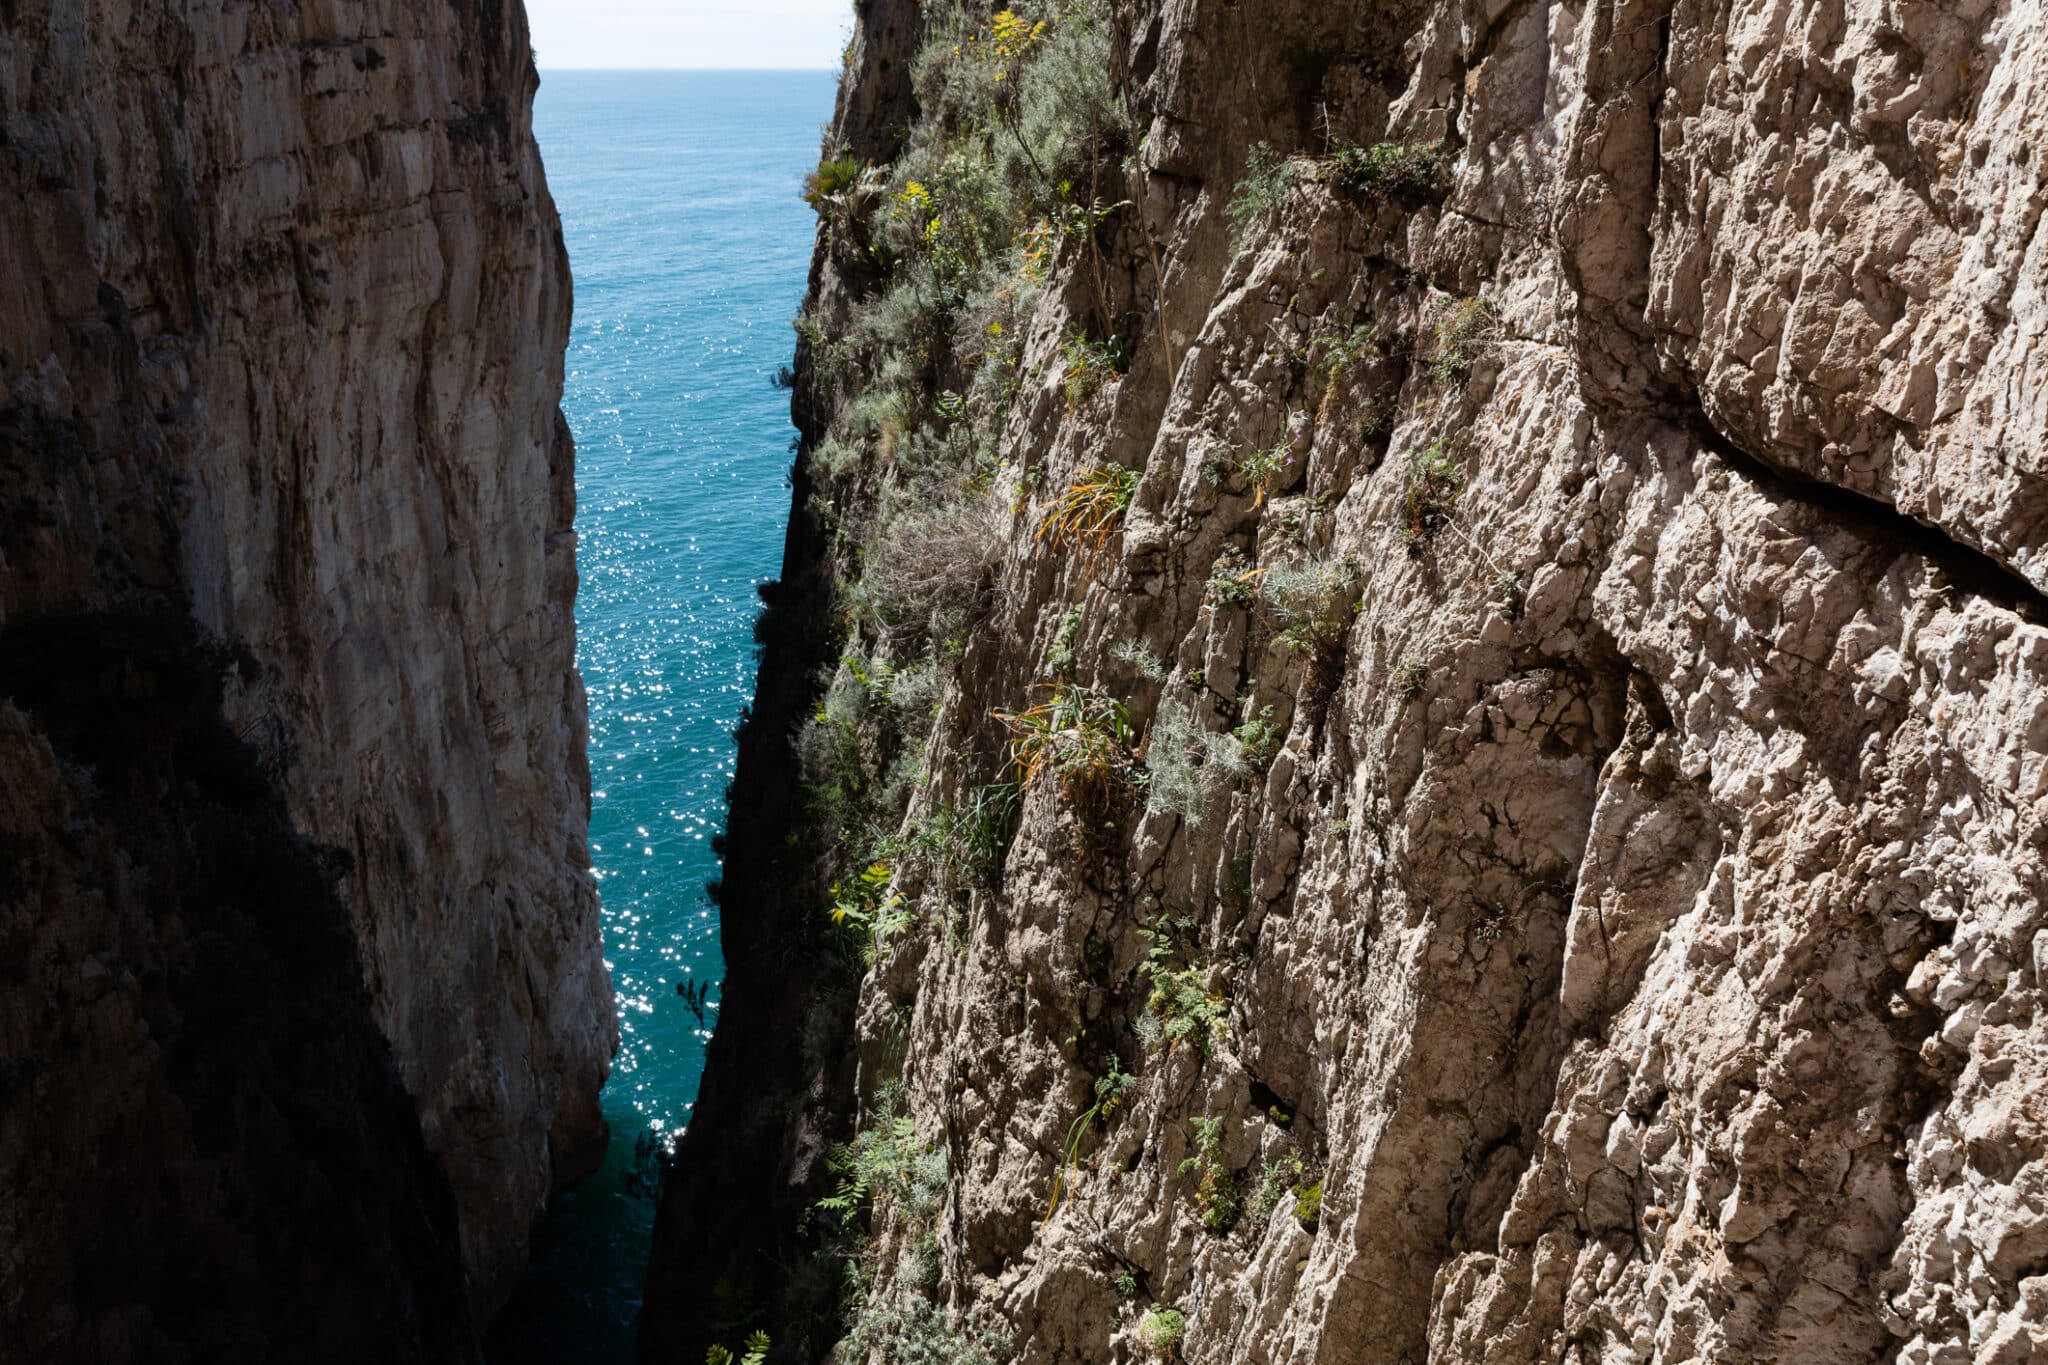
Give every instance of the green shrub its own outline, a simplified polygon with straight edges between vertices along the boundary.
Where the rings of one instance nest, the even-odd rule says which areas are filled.
[[[1226,210],[1234,247],[1241,248],[1254,232],[1265,227],[1285,203],[1295,184],[1295,171],[1290,161],[1276,152],[1271,145],[1262,141],[1253,145],[1249,153],[1246,174],[1238,183]]]
[[[1163,684],[1170,676],[1171,671],[1166,661],[1142,641],[1137,639],[1125,639],[1111,649],[1111,658],[1131,669],[1146,681],[1155,684]]]
[[[1183,1179],[1194,1177],[1194,1202],[1203,1226],[1214,1233],[1227,1232],[1237,1221],[1239,1209],[1236,1181],[1226,1165],[1222,1147],[1222,1118],[1192,1119],[1196,1149],[1194,1154],[1182,1162],[1176,1174]]]
[[[1148,809],[1176,814],[1192,829],[1199,826],[1224,782],[1244,777],[1251,767],[1236,736],[1210,732],[1201,726],[1190,709],[1175,699],[1163,702],[1154,720],[1146,753]]]
[[[1162,1358],[1172,1358],[1185,1338],[1186,1326],[1184,1314],[1178,1310],[1154,1304],[1140,1318],[1136,1331],[1140,1343],[1151,1353]]]
[[[1448,189],[1449,161],[1439,143],[1386,142],[1368,148],[1346,147],[1336,154],[1336,178],[1339,184],[1352,192],[1378,199],[1399,201],[1413,205],[1441,199]]]
[[[767,1333],[756,1331],[749,1336],[743,1347],[744,1355],[737,1356],[729,1349],[721,1345],[714,1345],[707,1350],[706,1365],[764,1365],[772,1343]]]
[[[1393,681],[1396,689],[1404,699],[1412,699],[1420,695],[1425,688],[1428,672],[1426,661],[1411,657],[1402,661],[1395,669]]]
[[[1408,458],[1402,510],[1402,532],[1412,551],[1419,552],[1451,521],[1464,486],[1464,475],[1439,439],[1424,450],[1412,452]]]
[[[1237,475],[1251,487],[1255,494],[1255,506],[1263,505],[1267,497],[1283,483],[1291,470],[1296,458],[1291,441],[1284,439],[1271,447],[1251,452],[1240,459],[1236,468]]]
[[[1315,656],[1333,652],[1351,623],[1360,569],[1356,561],[1312,559],[1298,565],[1275,565],[1261,583],[1262,595],[1282,628],[1282,643],[1294,653]]]
[[[875,862],[856,877],[830,887],[832,923],[855,934],[863,961],[870,966],[880,959],[891,940],[915,926],[915,910],[892,889],[893,873],[888,863]]]
[[[900,1111],[900,1090],[885,1097],[876,1121],[850,1141],[834,1148],[827,1156],[827,1170],[840,1178],[833,1193],[817,1201],[817,1208],[846,1226],[853,1226],[863,1212],[875,1206],[895,1206],[908,1218],[922,1223],[935,1215],[943,1202],[947,1173],[946,1157],[941,1149],[921,1146],[916,1139],[914,1120]]]
[[[1011,1356],[1011,1343],[999,1330],[972,1314],[953,1316],[927,1299],[899,1287],[878,1294],[868,1300],[857,1315],[836,1358],[864,1362],[877,1356],[893,1365],[997,1365]]]
[[[1011,732],[1011,753],[1022,784],[1027,787],[1044,776],[1054,780],[1069,803],[1085,814],[1104,814],[1110,798],[1127,776],[1132,735],[1128,713],[1123,704],[1087,687],[1054,684],[1052,699],[1020,713],[995,713]]]

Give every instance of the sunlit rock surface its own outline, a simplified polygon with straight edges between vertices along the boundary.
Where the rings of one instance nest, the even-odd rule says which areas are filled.
[[[1129,373],[1074,401],[1060,346],[1090,309],[1089,253],[1067,242],[1029,318],[1022,391],[1002,435],[986,613],[946,670],[905,831],[998,775],[1002,725],[1058,675],[1127,704],[1142,747],[1168,703],[1219,736],[1270,708],[1282,740],[1263,769],[1231,782],[1199,824],[1131,797],[1118,830],[1085,832],[1051,780],[1030,785],[995,887],[896,876],[918,915],[845,995],[830,969],[781,966],[830,903],[798,850],[737,829],[726,881],[732,978],[700,1110],[669,1189],[650,1304],[650,1356],[689,1340],[719,1283],[786,1302],[805,1210],[840,1179],[824,1161],[899,1073],[919,1144],[945,1152],[950,1180],[935,1214],[878,1203],[858,1303],[907,1292],[999,1322],[1026,1363],[1148,1359],[1140,1316],[1154,1302],[1185,1313],[1179,1357],[1197,1362],[2023,1362],[2048,1358],[2048,1035],[2040,1016],[2048,925],[2048,559],[2048,306],[2048,12],[2036,3],[1171,3],[1122,7],[1114,57],[1139,115],[1126,207],[1097,236],[1115,315],[1139,318]],[[835,633],[890,541],[860,545],[898,478],[889,437],[867,446],[853,402],[894,357],[862,350],[852,318],[878,286],[855,231],[823,234],[796,409],[811,438],[741,798],[795,782],[791,739],[845,648],[888,659],[887,636]],[[902,77],[920,36],[915,5],[866,5],[835,137],[858,158],[889,163],[917,116]],[[1181,918],[1228,1022],[1208,1053],[1141,1044],[1147,923]],[[1312,560],[1339,567],[1349,595],[1334,651],[1303,657],[1244,575]],[[1303,1163],[1269,1220],[1205,1229],[1185,1162],[1197,1117],[1221,1119],[1222,1165],[1249,1196],[1269,1163]],[[1444,192],[1423,203],[1344,192],[1328,173],[1328,141],[1444,145]],[[1106,463],[1142,471],[1128,515],[1100,547],[1043,533],[1053,498]],[[1224,211],[1258,140],[1302,157],[1284,203],[1235,248]],[[1120,1114],[1086,1132],[1062,1197],[1053,1191],[1109,1050],[1137,1077]],[[1329,382],[1316,348],[1361,321],[1380,348]],[[1456,485],[1417,536],[1418,463],[1435,451]],[[838,1326],[762,1317],[815,1358]],[[1281,450],[1261,480],[1216,461]],[[1297,1189],[1319,1174],[1320,1219],[1297,1217]],[[1152,678],[1113,648],[1134,640],[1161,663]]]

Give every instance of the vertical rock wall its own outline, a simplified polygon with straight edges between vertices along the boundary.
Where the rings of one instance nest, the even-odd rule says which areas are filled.
[[[867,4],[830,153],[881,169],[830,184],[799,375],[798,527],[740,791],[801,782],[796,841],[735,843],[726,887],[734,972],[701,1108],[669,1189],[651,1298],[651,1359],[739,1301],[797,1357],[905,1358],[913,1341],[975,1361],[992,1326],[1023,1362],[2021,1362],[2048,1358],[2043,946],[2048,940],[2048,517],[2044,517],[2048,11],[2034,3],[1466,0],[1095,5],[1128,131],[1044,196],[1111,207],[949,293],[980,164],[1002,175],[1014,125],[914,98],[904,73],[947,9]],[[1056,41],[1074,8],[1040,5],[1006,38],[988,5],[943,39],[956,52]],[[989,868],[955,834],[1015,773],[1009,753],[1032,762]],[[965,593],[919,592],[917,547],[938,547]],[[868,1173],[846,1232],[824,1198]],[[894,681],[932,669],[935,720]],[[987,388],[987,356],[1010,354],[1017,386]],[[817,1288],[852,1267],[850,1310]],[[930,631],[904,603],[960,612]]]
[[[616,1036],[585,844],[588,804],[583,695],[574,667],[573,448],[557,407],[571,303],[567,264],[529,123],[536,81],[521,6],[489,0],[159,6],[19,0],[0,12],[0,623],[0,650],[64,652],[75,633],[117,728],[130,705],[104,621],[141,619],[183,672],[177,724],[219,724],[254,753],[283,813],[264,826],[322,846],[352,941],[344,965],[368,990],[334,1029],[386,1041],[426,1142],[453,1189],[470,1294],[487,1311],[523,1265],[528,1234],[552,1187],[589,1167],[605,1140],[596,1102]],[[10,798],[69,783],[69,794],[20,827],[13,892],[0,1072],[14,1077],[2,1147],[30,1191],[40,1167],[92,1150],[127,1169],[168,1161],[126,1108],[95,1109],[95,1047],[113,1048],[139,1084],[183,1084],[159,1037],[111,1024],[187,953],[146,838],[109,813],[103,843],[140,898],[120,943],[102,942],[112,910],[50,890],[52,810],[108,796],[101,758],[31,704],[21,668],[9,668],[19,734]],[[68,1231],[36,1258],[112,1234],[52,1190],[12,1211]],[[330,999],[313,989],[261,1011],[264,1026],[311,1047]],[[73,1110],[102,1115],[62,1145],[30,1116]],[[407,1182],[369,1163],[345,1197],[372,1202]],[[339,1074],[332,1102],[347,1108],[386,1092],[373,1066],[367,1090]],[[184,1025],[187,1046],[232,1054],[236,1030],[198,1035]],[[149,818],[177,822],[178,777],[165,775],[167,804]],[[270,898],[251,914],[323,913]],[[79,1039],[87,1012],[109,1031],[99,1043]],[[199,1146],[231,1172],[236,1147]],[[42,1312],[25,1290],[8,1310]]]

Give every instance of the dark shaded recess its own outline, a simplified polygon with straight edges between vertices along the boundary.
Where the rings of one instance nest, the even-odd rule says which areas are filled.
[[[835,656],[826,537],[811,517],[798,512],[786,533],[783,581],[761,594],[768,607],[755,632],[763,647],[757,697],[737,735],[739,754],[724,845],[725,868],[718,894],[725,970],[719,1019],[690,1125],[678,1145],[657,1220],[640,1335],[640,1359],[699,1361],[722,1330],[730,1336],[736,1312],[772,1310],[782,1297],[785,1273],[810,1253],[795,1232],[816,1191],[783,1178],[794,1156],[786,1120],[815,1082],[803,1062],[800,1040],[806,1015],[823,992],[825,964],[810,956],[783,951],[817,915],[813,850],[792,846],[787,835],[802,823],[802,789],[790,737],[818,700],[818,666]],[[811,482],[801,461],[793,474],[795,508],[808,503]],[[800,1325],[778,1320],[771,1327],[787,1342]]]
[[[0,637],[0,1001],[0,1219],[36,1250],[0,1293],[0,1362],[474,1361],[477,1357],[459,1260],[454,1202],[372,1016],[353,934],[334,886],[347,858],[297,836],[273,782],[221,718],[221,686],[236,653],[201,641],[181,612],[16,620]]]

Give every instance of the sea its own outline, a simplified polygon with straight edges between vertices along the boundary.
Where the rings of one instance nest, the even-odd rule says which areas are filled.
[[[530,1269],[490,1336],[492,1365],[628,1365],[655,1214],[653,1152],[688,1124],[719,999],[718,917],[704,884],[720,873],[712,842],[723,827],[734,760],[733,729],[755,690],[757,587],[780,573],[793,443],[787,396],[773,381],[794,353],[792,322],[804,295],[816,219],[800,196],[833,104],[835,72],[581,72],[544,70],[534,121],[575,273],[575,315],[563,406],[578,443],[579,659],[589,696],[593,798],[591,846],[624,1041],[602,1099],[613,1137],[603,1170],[554,1201]]]

